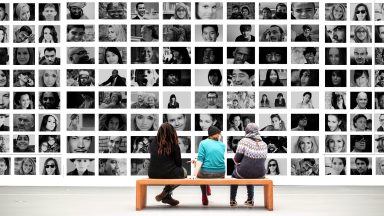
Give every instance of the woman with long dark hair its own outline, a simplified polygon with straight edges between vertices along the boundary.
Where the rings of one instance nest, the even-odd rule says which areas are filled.
[[[187,177],[187,171],[182,166],[181,154],[179,144],[178,137],[176,131],[172,125],[168,123],[163,123],[160,127],[158,131],[156,141],[155,139],[151,142],[149,147],[150,157],[150,163],[148,173],[149,178],[160,179],[179,179]],[[166,185],[161,193],[154,198],[158,201],[162,201],[162,203],[166,203],[172,206],[175,206],[179,204],[179,201],[172,198],[172,191],[180,185]]]

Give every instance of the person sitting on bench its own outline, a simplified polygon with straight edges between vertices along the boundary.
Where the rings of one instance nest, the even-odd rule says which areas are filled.
[[[178,137],[176,131],[171,124],[167,123],[163,123],[160,127],[157,134],[157,138],[152,141],[149,146],[150,158],[150,163],[148,173],[149,178],[160,179],[181,179],[187,177],[187,173],[186,169],[182,166],[181,153],[179,145]],[[172,191],[180,185],[166,185],[161,193],[156,196],[155,199],[164,203],[174,206],[178,205],[179,201],[172,198]]]
[[[257,178],[264,178],[265,174],[265,169],[264,165],[267,157],[268,148],[266,143],[261,139],[258,126],[254,123],[249,123],[245,129],[246,136],[240,140],[237,147],[235,157],[234,155],[235,168],[232,175],[233,178],[245,179],[250,178],[250,179]],[[247,193],[248,197],[244,205],[251,208],[254,204],[253,198],[254,196],[254,185],[247,185]],[[230,190],[230,207],[237,207],[236,197],[238,185],[231,185]]]
[[[199,178],[225,178],[225,169],[224,156],[226,147],[224,143],[220,141],[221,135],[221,130],[213,125],[208,128],[208,138],[200,142],[198,152],[198,156],[197,161],[194,161],[195,165],[196,165],[195,169],[194,174],[191,178],[196,178],[196,176]],[[208,205],[208,200],[207,195],[210,195],[211,193],[209,185],[200,185],[202,193],[202,205]]]

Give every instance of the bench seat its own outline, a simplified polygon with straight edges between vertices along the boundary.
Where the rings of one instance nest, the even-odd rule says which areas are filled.
[[[189,179],[140,179],[136,180],[136,210],[138,211],[143,209],[146,207],[147,191],[147,186],[152,185],[152,186],[159,185],[257,185],[264,186],[264,207],[270,211],[274,210],[273,209],[273,181],[270,179],[237,179],[233,178],[215,179]]]

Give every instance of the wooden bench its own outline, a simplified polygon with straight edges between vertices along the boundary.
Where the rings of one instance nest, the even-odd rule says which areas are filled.
[[[142,179],[136,180],[136,211],[142,210],[146,207],[147,191],[147,186],[150,185],[210,185],[260,185],[264,186],[264,207],[270,211],[274,210],[273,209],[273,184],[272,180],[268,179],[233,179],[228,178],[226,179]]]

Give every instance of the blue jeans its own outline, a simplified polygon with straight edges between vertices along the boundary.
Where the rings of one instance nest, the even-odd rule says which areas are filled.
[[[236,200],[237,191],[238,187],[238,185],[231,185],[230,188],[230,200]],[[247,192],[248,200],[253,200],[254,194],[254,186],[252,185],[246,185],[247,189]],[[235,170],[234,170],[231,177],[241,179],[239,178],[242,178],[237,175]]]

